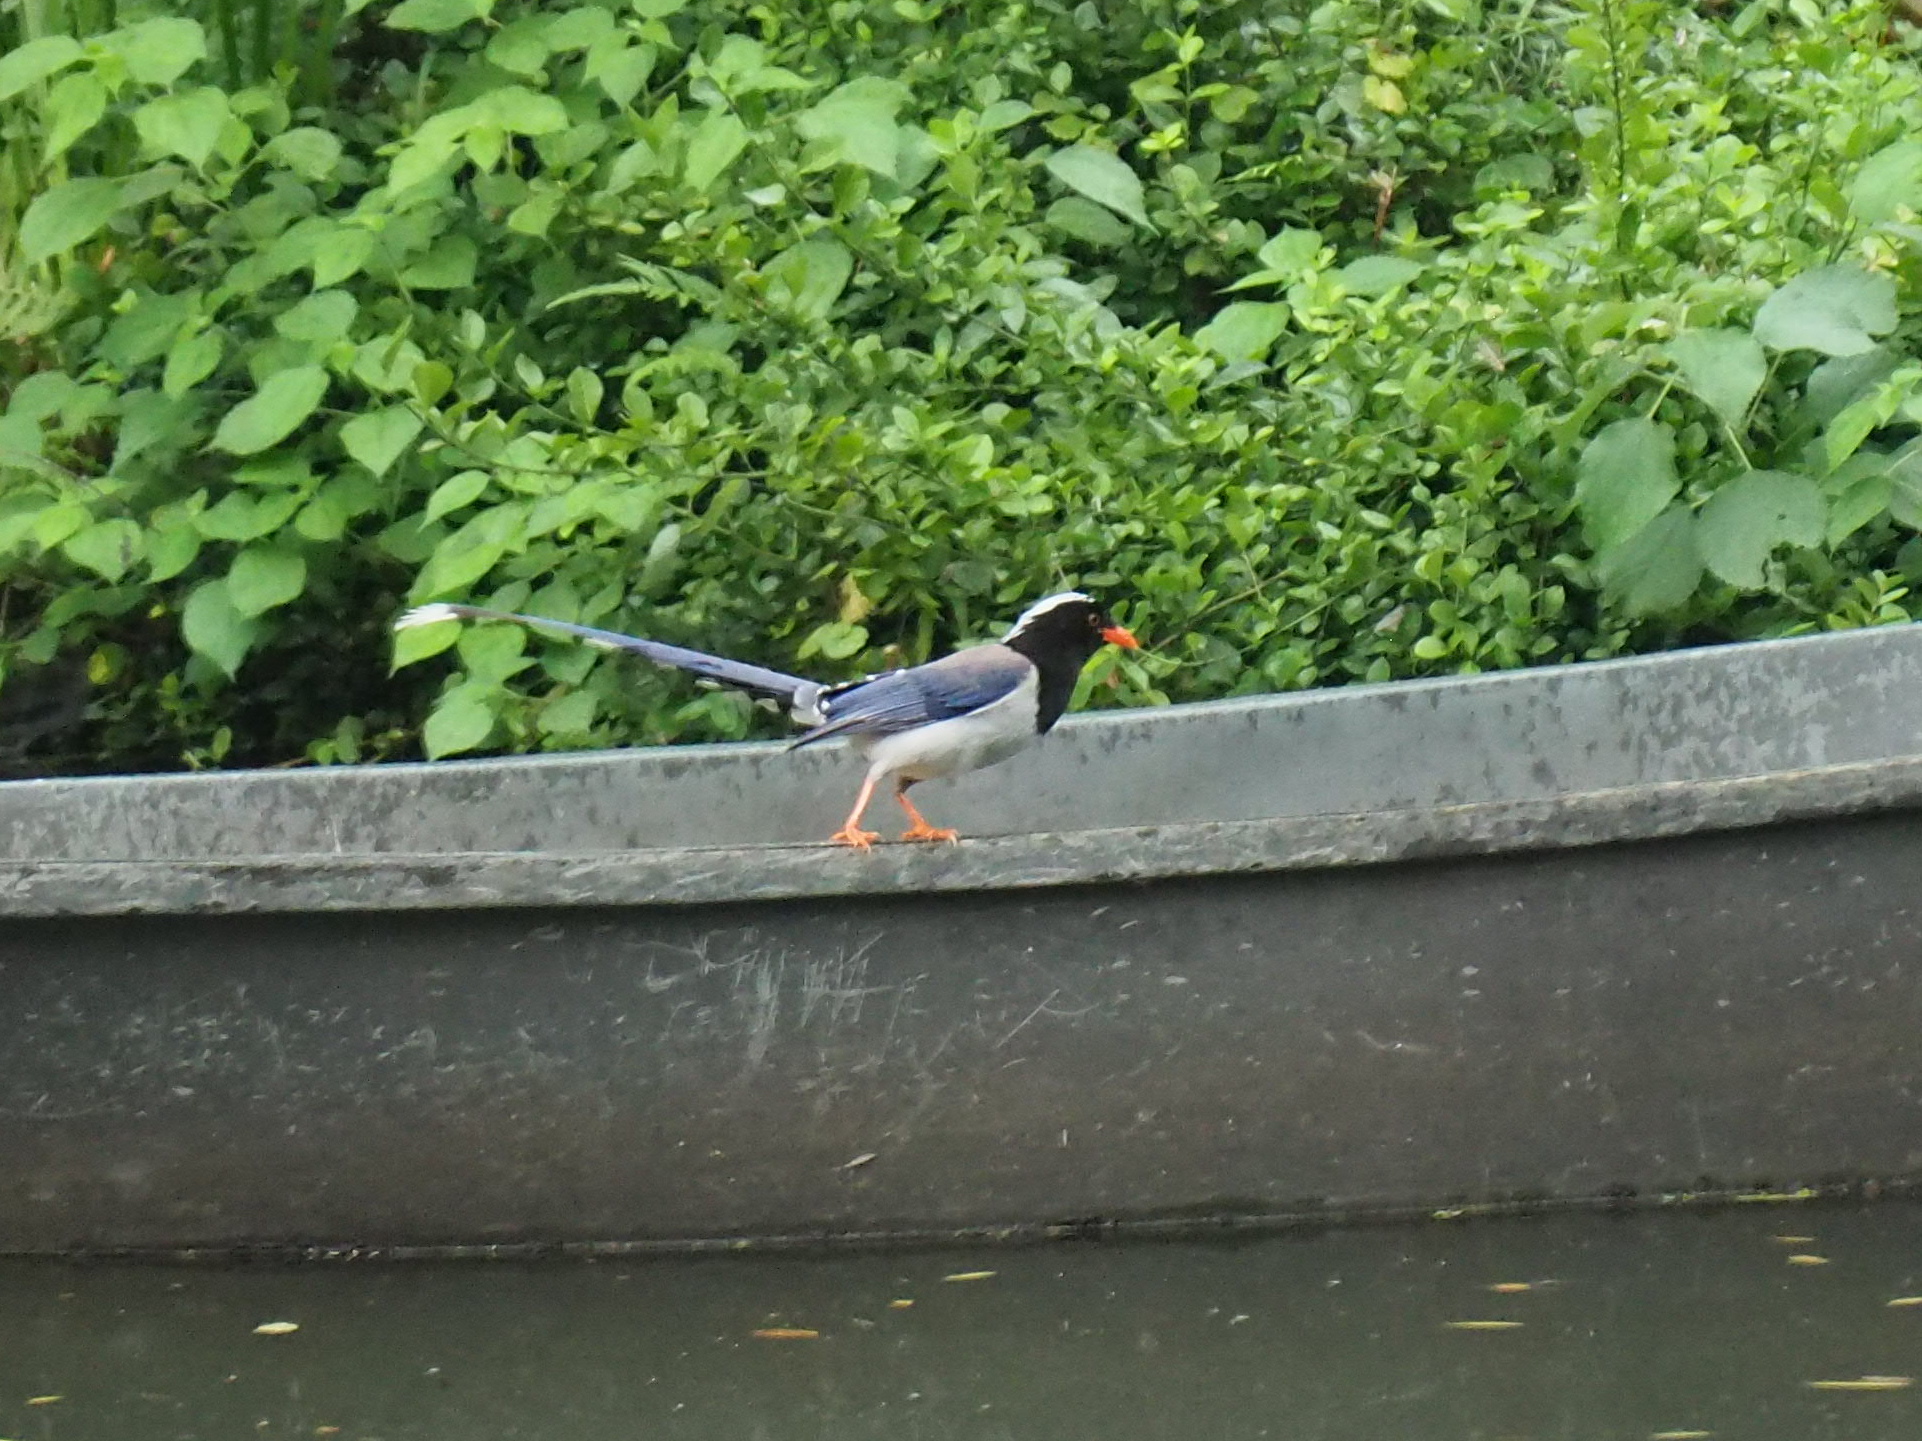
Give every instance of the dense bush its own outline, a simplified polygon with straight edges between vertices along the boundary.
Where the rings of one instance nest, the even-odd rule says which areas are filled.
[[[737,698],[507,627],[387,631],[407,602],[470,598],[835,674],[878,668],[991,632],[1027,599],[1071,581],[1102,592],[1153,651],[1096,667],[1124,704],[1565,660],[1685,643],[1906,619],[1922,557],[1922,96],[1913,43],[1879,5],[1767,0],[1697,12],[1652,0],[1325,0],[949,3],[453,0],[190,7],[124,0],[93,15],[19,6],[0,71],[0,667],[0,708],[26,695],[60,720],[28,766],[64,769],[349,760],[405,754],[736,736],[770,724]]]

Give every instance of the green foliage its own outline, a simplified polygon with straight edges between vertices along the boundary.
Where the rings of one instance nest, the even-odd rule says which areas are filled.
[[[1070,581],[1104,593],[1153,650],[1097,662],[1093,692],[1129,704],[1567,660],[1672,644],[1906,619],[1922,521],[1922,79],[1880,6],[1749,3],[1718,19],[1648,0],[1499,0],[929,4],[908,0],[732,8],[686,0],[406,0],[393,6],[118,3],[14,39],[0,63],[0,681],[67,656],[87,680],[86,721],[44,749],[50,768],[325,762],[745,735],[779,728],[742,700],[566,642],[494,627],[387,629],[403,605],[448,597],[543,613],[835,676],[912,660],[993,630],[1031,597]]]

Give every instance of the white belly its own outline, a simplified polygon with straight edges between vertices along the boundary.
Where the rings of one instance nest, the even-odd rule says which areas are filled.
[[[919,781],[946,777],[992,765],[1017,753],[1038,738],[1036,728],[1038,675],[1031,672],[1016,690],[1003,699],[966,715],[886,737],[855,737],[855,745],[869,760],[869,775],[877,780],[890,776]]]

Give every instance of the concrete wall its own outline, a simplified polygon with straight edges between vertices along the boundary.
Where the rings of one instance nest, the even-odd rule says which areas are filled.
[[[757,747],[335,772],[0,785],[0,1225],[0,1250],[284,1243],[415,1244],[887,1232],[1162,1215],[1377,1206],[1922,1175],[1921,761],[1922,633],[1904,629],[1545,672],[1082,719],[1025,760],[928,793],[927,810],[996,838],[857,856],[796,842],[834,825],[853,762]]]

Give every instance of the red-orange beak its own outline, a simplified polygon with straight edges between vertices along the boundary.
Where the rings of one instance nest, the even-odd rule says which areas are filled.
[[[1131,650],[1140,650],[1140,644],[1130,631],[1118,625],[1111,625],[1102,630],[1101,634],[1104,641]]]

